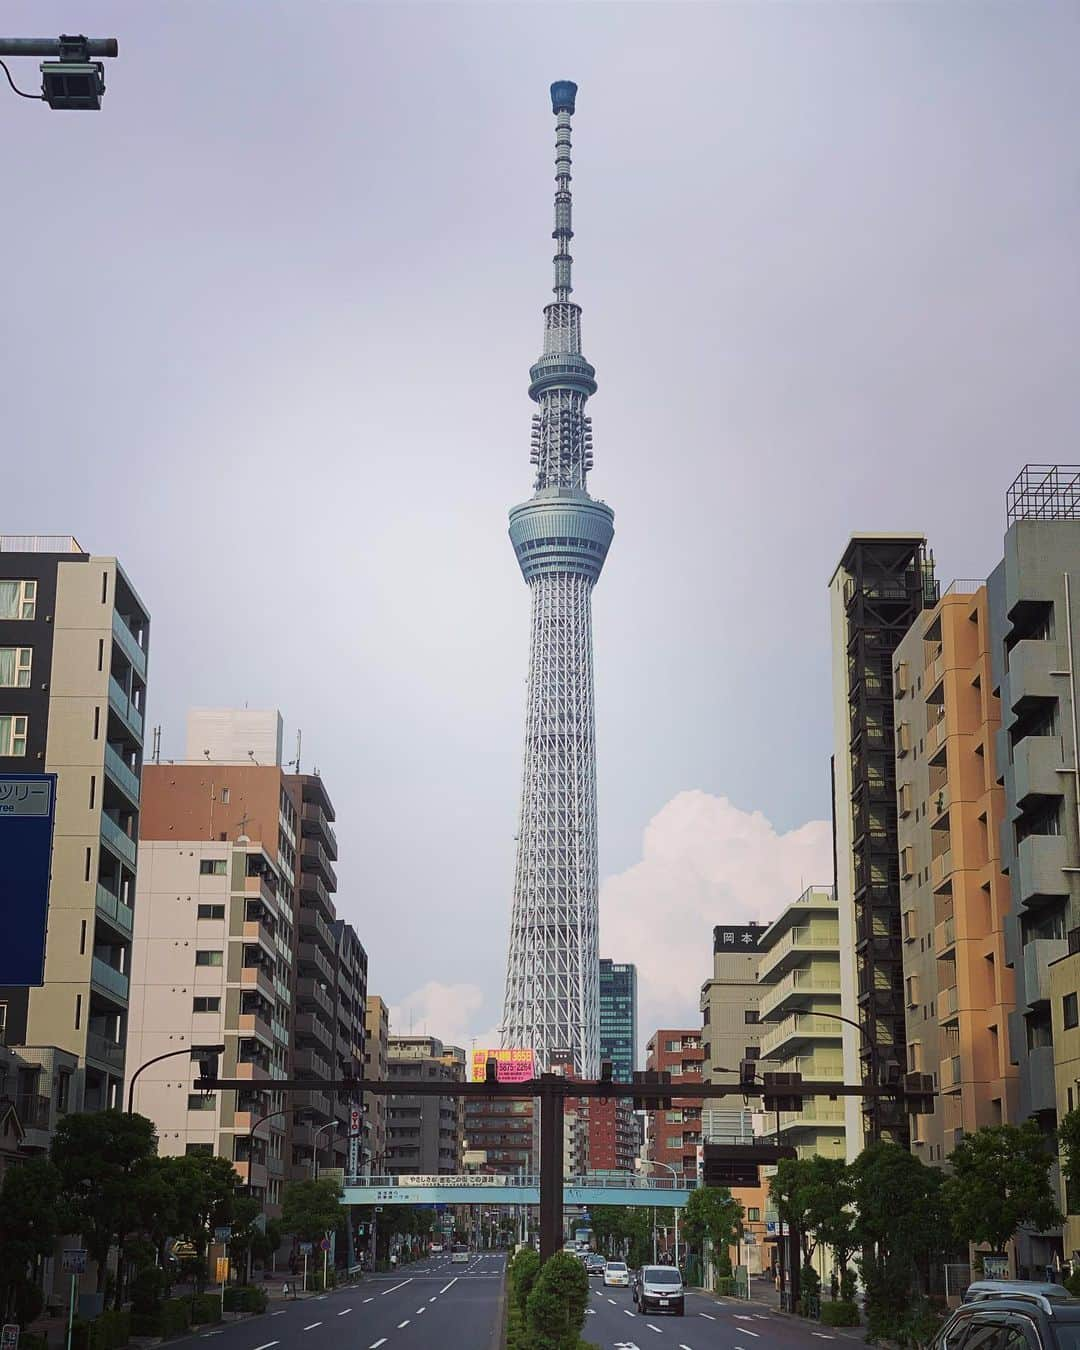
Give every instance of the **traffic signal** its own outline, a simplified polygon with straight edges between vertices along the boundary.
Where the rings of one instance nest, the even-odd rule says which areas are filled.
[[[801,1112],[803,1105],[802,1074],[797,1072],[764,1072],[763,1077],[763,1109],[766,1113],[777,1112]]]
[[[497,1059],[493,1057],[489,1057],[486,1061],[485,1066],[485,1083],[490,1085],[498,1082],[498,1064]]]
[[[904,1075],[903,1086],[906,1109],[910,1114],[925,1115],[933,1115],[935,1096],[933,1075],[914,1072]]]
[[[633,1081],[635,1085],[658,1087],[669,1085],[671,1080],[671,1074],[667,1071],[646,1070],[633,1072]],[[633,1106],[635,1110],[670,1110],[672,1105],[672,1098],[668,1095],[658,1097],[645,1097],[633,1096]]]
[[[219,1073],[219,1056],[225,1053],[225,1045],[217,1046],[192,1046],[191,1051],[191,1058],[197,1062],[199,1071],[198,1078],[208,1080],[217,1080]]]
[[[749,1058],[745,1058],[740,1061],[739,1070],[740,1084],[746,1087],[753,1087],[756,1081],[757,1067],[757,1060]]]
[[[702,1146],[701,1182],[707,1187],[752,1187],[759,1185],[759,1166],[774,1165],[783,1159],[797,1156],[794,1146],[760,1142],[747,1144],[706,1144]]]

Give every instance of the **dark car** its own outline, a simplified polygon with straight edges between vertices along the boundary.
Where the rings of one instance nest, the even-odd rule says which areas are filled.
[[[680,1316],[684,1315],[684,1289],[680,1270],[673,1266],[650,1265],[642,1268],[634,1286],[634,1302],[641,1313],[652,1311],[670,1312]],[[1080,1350],[1080,1345],[1074,1349]]]
[[[1000,1298],[984,1298],[964,1304],[952,1314],[932,1343],[931,1350],[1080,1350],[1080,1298],[1049,1298],[1037,1293],[1014,1293]]]
[[[589,1254],[586,1259],[586,1269],[589,1276],[601,1276],[603,1275],[606,1262],[604,1258],[598,1254]]]

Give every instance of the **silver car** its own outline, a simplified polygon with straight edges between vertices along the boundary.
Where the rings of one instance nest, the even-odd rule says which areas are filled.
[[[650,1266],[642,1268],[635,1285],[634,1301],[642,1314],[653,1310],[673,1313],[680,1316],[684,1316],[684,1289],[680,1271],[674,1266]]]

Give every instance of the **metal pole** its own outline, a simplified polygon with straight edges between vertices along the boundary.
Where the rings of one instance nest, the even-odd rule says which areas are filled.
[[[69,1314],[67,1336],[67,1350],[71,1350],[72,1342],[74,1316],[78,1276],[73,1270],[71,1280],[71,1289],[69,1307]]]
[[[308,1254],[305,1250],[304,1255],[303,1286],[305,1294],[307,1291],[308,1265]]]
[[[657,1263],[657,1237],[656,1214],[655,1204],[652,1209],[652,1236],[653,1264]]]
[[[678,1221],[678,1207],[673,1205],[674,1223],[674,1260],[676,1269],[679,1269],[679,1244]]]
[[[328,1264],[329,1248],[324,1248],[324,1269],[323,1292],[327,1292],[327,1282]]]
[[[0,39],[0,56],[47,57],[61,57],[61,40],[57,38],[53,39]],[[85,49],[88,57],[116,57],[118,53],[118,41],[114,38],[109,39],[85,39]]]
[[[224,1316],[225,1293],[228,1270],[228,1241],[223,1244],[223,1249],[225,1254],[223,1258],[222,1269],[221,1294],[221,1306],[222,1316]]]
[[[540,1258],[544,1263],[560,1250],[563,1207],[563,1104],[566,1080],[559,1075],[543,1074],[540,1079],[540,1131],[541,1135],[540,1204]]]

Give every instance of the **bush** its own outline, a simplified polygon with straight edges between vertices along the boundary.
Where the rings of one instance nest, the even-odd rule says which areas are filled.
[[[191,1325],[198,1325],[221,1321],[221,1302],[219,1294],[204,1293],[195,1296],[191,1301]]]
[[[567,1253],[556,1253],[545,1263],[527,1299],[526,1314],[529,1350],[577,1350],[589,1295],[589,1279],[583,1263]]]
[[[154,1266],[148,1266],[139,1271],[131,1282],[129,1290],[133,1312],[141,1314],[152,1314],[160,1308],[166,1285],[166,1276],[164,1271]]]
[[[859,1312],[856,1303],[848,1301],[834,1301],[821,1304],[820,1319],[823,1325],[833,1327],[841,1327],[858,1326],[860,1322]]]
[[[733,1277],[718,1276],[715,1281],[714,1293],[718,1296],[723,1297],[734,1297],[736,1293],[735,1285],[735,1281]]]
[[[192,1324],[190,1299],[185,1298],[172,1298],[164,1302],[161,1311],[161,1318],[162,1334],[167,1337],[181,1333],[188,1330]]]
[[[92,1321],[76,1318],[72,1330],[72,1350],[117,1350],[128,1345],[131,1334],[131,1314],[127,1311],[109,1310]]]
[[[839,1288],[840,1302],[854,1302],[856,1290],[856,1275],[854,1270],[846,1267],[841,1275]]]
[[[516,1303],[523,1330],[526,1313],[527,1301],[541,1269],[540,1257],[531,1244],[518,1252],[510,1263],[509,1273],[513,1296],[512,1302]]]
[[[41,1314],[45,1305],[45,1298],[41,1289],[35,1284],[29,1281],[25,1281],[18,1284],[15,1291],[15,1317],[20,1327],[24,1327],[38,1318]]]
[[[132,1312],[131,1323],[132,1335],[136,1337],[155,1337],[159,1338],[164,1336],[163,1321],[163,1311],[159,1309],[149,1312]]]
[[[267,1295],[265,1289],[250,1285],[241,1285],[227,1288],[225,1292],[225,1307],[227,1311],[237,1311],[251,1313],[260,1313],[265,1311],[267,1306]]]
[[[1071,1273],[1065,1277],[1063,1284],[1070,1294],[1076,1297],[1080,1297],[1080,1268],[1075,1272]]]
[[[19,1342],[20,1350],[48,1350],[48,1343],[47,1336],[43,1334],[36,1334],[23,1331],[20,1335]]]

